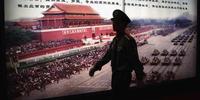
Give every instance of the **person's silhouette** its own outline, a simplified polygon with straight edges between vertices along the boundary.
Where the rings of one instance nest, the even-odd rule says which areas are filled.
[[[102,66],[109,62],[111,59],[112,75],[112,83],[111,81],[112,92],[117,99],[124,98],[127,96],[129,88],[129,86],[131,82],[132,74],[131,74],[133,70],[135,71],[137,80],[143,80],[143,78],[145,74],[143,71],[143,66],[139,59],[137,48],[137,45],[135,39],[125,32],[125,30],[127,26],[131,21],[125,13],[120,10],[115,10],[113,13],[113,18],[111,19],[113,23],[113,30],[116,31],[116,35],[110,45],[110,47],[106,53],[101,60],[98,61],[95,65],[95,66],[90,69],[89,74],[92,77],[97,70],[101,70]]]

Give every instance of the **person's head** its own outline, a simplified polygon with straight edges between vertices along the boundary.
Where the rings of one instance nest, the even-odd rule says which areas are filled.
[[[127,15],[122,11],[118,9],[114,11],[113,12],[113,18],[111,19],[113,24],[113,30],[117,32],[117,34],[121,34],[124,33],[126,27],[131,21]]]

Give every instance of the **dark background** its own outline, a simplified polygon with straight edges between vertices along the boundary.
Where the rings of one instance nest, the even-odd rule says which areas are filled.
[[[125,98],[124,100],[200,100],[200,74],[199,51],[200,43],[199,34],[200,28],[199,24],[200,22],[199,13],[200,15],[199,9],[200,9],[198,5],[197,8],[197,14],[198,16],[197,21],[198,25],[197,30],[198,35],[197,36],[197,73],[196,77],[188,79],[175,81],[171,81],[168,83],[166,83],[150,85],[140,88],[131,88],[131,97],[128,99]],[[8,100],[7,96],[6,95],[6,76],[5,57],[5,42],[6,40],[4,38],[5,34],[4,33],[4,1],[2,0],[0,0],[0,10],[1,8],[0,15],[0,41],[0,81],[1,85],[0,92],[0,100]],[[62,97],[50,98],[47,100],[107,100],[111,98],[110,95],[111,95],[110,91],[100,91],[102,92],[98,92],[86,94],[77,95]],[[199,1],[197,0],[198,4],[199,6]]]

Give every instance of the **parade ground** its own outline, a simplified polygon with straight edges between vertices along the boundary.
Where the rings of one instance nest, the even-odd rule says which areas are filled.
[[[169,34],[169,35],[164,36],[158,35],[151,36],[147,41],[148,43],[144,45],[138,47],[138,50],[140,58],[142,57],[146,57],[150,59],[150,61],[153,57],[152,54],[154,49],[158,49],[161,53],[164,49],[166,49],[170,52],[171,50],[175,50],[180,53],[180,50],[185,50],[186,54],[185,56],[181,57],[182,63],[180,66],[171,64],[169,65],[161,65],[163,64],[154,65],[148,64],[144,65],[144,69],[145,73],[149,74],[153,71],[156,71],[160,73],[164,77],[168,70],[174,73],[175,73],[175,79],[173,80],[177,80],[194,77],[196,73],[196,42],[196,36],[197,34],[192,33],[194,36],[194,40],[193,38],[192,42],[187,42],[183,45],[174,45],[171,41],[172,39],[181,34],[189,28],[185,28],[183,29],[179,29],[174,32]],[[101,71],[97,71],[94,76],[95,77],[90,77],[88,73],[89,73],[89,69],[81,71],[80,74],[78,74],[72,75],[70,79],[65,79],[59,80],[59,83],[55,82],[46,86],[45,90],[41,91],[37,90],[32,90],[29,96],[26,95],[16,98],[16,100],[32,100],[39,99],[56,97],[61,96],[77,95],[78,94],[89,93],[93,92],[110,90],[111,88],[111,77],[112,71],[111,73],[110,61],[108,64],[104,65]],[[160,55],[156,56],[162,61],[165,57]],[[175,60],[175,57],[171,56],[168,57],[173,61]],[[134,82],[130,85],[133,87],[136,86]],[[135,75],[133,70],[133,72],[133,78]]]

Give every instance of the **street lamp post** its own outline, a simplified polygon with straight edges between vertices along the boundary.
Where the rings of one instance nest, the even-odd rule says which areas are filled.
[[[122,10],[125,14],[125,0],[122,0]]]

